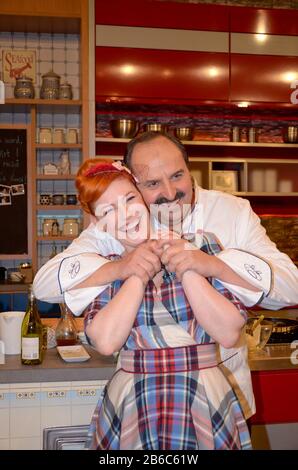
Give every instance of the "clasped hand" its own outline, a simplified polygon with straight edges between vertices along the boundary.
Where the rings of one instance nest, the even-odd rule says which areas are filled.
[[[185,272],[191,270],[204,277],[216,276],[217,262],[217,257],[205,253],[190,243],[183,239],[177,237],[177,235],[170,232],[166,238],[161,238],[147,241],[137,247],[134,251],[127,254],[118,262],[120,266],[119,273],[122,280],[134,275],[138,276],[142,281],[144,285],[147,285],[149,279],[153,279],[156,274],[161,270],[163,265],[169,272],[174,272],[178,280],[181,281]]]

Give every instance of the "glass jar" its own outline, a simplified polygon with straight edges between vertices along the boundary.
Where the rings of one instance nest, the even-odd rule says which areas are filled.
[[[16,78],[16,84],[14,90],[14,94],[15,98],[34,98],[35,94],[35,91],[33,86],[33,82],[32,78],[24,76],[22,76]]]
[[[72,89],[72,85],[67,82],[64,83],[60,85],[59,94],[59,98],[62,99],[67,99],[71,100],[73,96]]]
[[[51,236],[52,234],[52,227],[54,222],[57,222],[57,220],[53,218],[45,218],[42,225],[42,231],[44,236]]]
[[[57,74],[52,70],[47,73],[43,75],[42,76],[42,85],[40,91],[40,98],[43,99],[59,99],[60,80],[60,76]]]
[[[63,231],[63,235],[68,236],[76,237],[79,233],[79,227],[78,220],[74,218],[66,218],[68,219],[64,219]]]
[[[72,314],[65,303],[59,304],[61,313],[61,317],[58,323],[56,328],[55,335],[56,341],[58,346],[68,346],[77,344],[77,332],[74,320]]]
[[[39,135],[39,143],[44,144],[48,144],[52,143],[52,132],[51,128],[40,128]]]

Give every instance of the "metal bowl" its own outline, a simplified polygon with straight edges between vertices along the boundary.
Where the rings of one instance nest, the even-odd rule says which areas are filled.
[[[190,127],[180,127],[174,129],[174,135],[180,140],[184,140],[189,141],[193,139],[194,133],[194,129]]]
[[[144,128],[145,132],[152,131],[156,131],[164,133],[167,132],[167,125],[159,123],[148,123],[144,125]]]
[[[289,126],[283,130],[283,139],[285,143],[294,143],[298,142],[298,127],[294,126]]]
[[[110,121],[110,127],[112,134],[113,137],[118,138],[131,138],[135,137],[138,132],[139,128],[139,124],[137,121],[125,119],[116,119]]]

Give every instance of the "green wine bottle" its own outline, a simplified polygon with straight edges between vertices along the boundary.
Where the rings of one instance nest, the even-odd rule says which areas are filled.
[[[40,364],[43,359],[43,328],[37,307],[36,300],[34,296],[32,285],[29,288],[28,299],[28,303],[25,316],[22,323],[21,334],[21,358],[22,364],[31,365]]]

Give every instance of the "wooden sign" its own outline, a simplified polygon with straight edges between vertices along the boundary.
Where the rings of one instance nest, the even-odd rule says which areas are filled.
[[[36,69],[36,52],[31,50],[9,49],[2,49],[2,75],[4,83],[10,83],[15,84],[15,80],[17,77],[24,76],[32,78],[34,84],[35,81]]]

